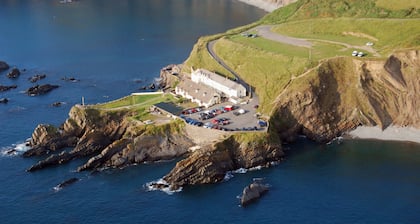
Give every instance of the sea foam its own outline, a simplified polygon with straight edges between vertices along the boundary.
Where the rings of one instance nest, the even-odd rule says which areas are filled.
[[[28,140],[22,143],[13,144],[13,145],[9,147],[5,147],[0,149],[0,152],[2,156],[15,156],[20,155],[30,149],[30,148],[27,144]]]
[[[171,185],[161,178],[155,181],[152,181],[145,184],[144,186],[147,192],[148,191],[161,191],[169,195],[171,195],[175,193],[180,192],[182,191],[182,187],[176,190],[171,190]]]

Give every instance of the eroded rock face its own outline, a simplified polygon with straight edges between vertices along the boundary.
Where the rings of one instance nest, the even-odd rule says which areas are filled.
[[[226,172],[242,168],[249,168],[259,166],[270,166],[271,162],[275,162],[281,160],[284,155],[280,145],[270,144],[265,143],[261,144],[253,142],[249,143],[241,143],[236,141],[235,137],[232,136],[227,139],[213,146],[196,151],[187,158],[177,163],[176,167],[167,175],[163,179],[171,185],[174,190],[186,185],[190,185],[214,183],[222,181],[224,179]]]
[[[276,129],[283,140],[291,141],[299,134],[303,134],[318,142],[326,142],[360,125],[373,126],[378,125],[385,128],[390,125],[420,127],[420,109],[420,93],[420,59],[418,49],[394,54],[384,61],[373,61],[350,58],[335,58],[324,62],[315,70],[303,77],[295,79],[286,92],[278,98],[275,112],[270,121],[271,127]]]
[[[28,169],[28,171],[33,171],[65,163],[77,158],[90,158],[87,163],[79,167],[78,171],[103,169],[109,167],[123,167],[137,163],[149,161],[155,161],[175,158],[185,154],[189,147],[193,146],[193,142],[182,133],[172,133],[168,132],[157,134],[149,134],[145,131],[133,132],[133,129],[137,129],[138,122],[130,123],[125,118],[128,112],[121,111],[117,112],[107,112],[87,107],[75,106],[70,110],[69,117],[63,125],[59,128],[49,125],[39,125],[34,131],[29,145],[33,148],[24,153],[24,157],[54,153],[59,150],[68,147],[74,148],[70,151],[66,151],[52,155],[46,159],[40,161]]]

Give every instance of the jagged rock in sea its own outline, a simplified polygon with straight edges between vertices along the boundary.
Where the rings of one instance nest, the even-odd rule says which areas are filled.
[[[78,140],[78,136],[64,135],[62,131],[52,125],[40,124],[35,129],[32,135],[30,142],[28,143],[31,147],[31,149],[23,153],[23,156],[26,157],[42,155],[48,154],[50,153],[66,147],[74,147]]]
[[[0,103],[6,104],[10,101],[9,100],[8,98],[0,98]]]
[[[7,70],[10,68],[8,64],[6,62],[2,61],[0,61],[0,72]]]
[[[27,79],[32,83],[34,83],[42,79],[46,78],[46,74],[38,74],[36,75],[35,75]]]
[[[30,96],[34,96],[43,95],[59,87],[58,85],[44,84],[46,85],[36,85],[26,90],[26,94]]]
[[[8,91],[12,89],[16,89],[17,87],[17,85],[12,85],[8,86],[0,85],[0,92],[3,92]]]
[[[243,189],[242,195],[240,201],[241,206],[244,207],[257,200],[264,194],[268,192],[269,190],[269,185],[261,183],[262,182],[255,181]]]
[[[62,182],[55,187],[54,188],[55,190],[59,190],[72,184],[75,183],[81,179],[77,178],[71,178],[69,179],[68,179]]]
[[[263,166],[268,167],[274,162],[280,161],[283,157],[284,153],[281,148],[281,145],[268,142],[253,142],[241,141],[237,136],[232,136],[212,146],[195,151],[187,158],[177,163],[174,169],[167,175],[163,179],[170,184],[173,190],[175,190],[186,185],[190,185],[214,183],[222,181],[228,171],[236,170],[240,168],[250,168],[258,166]]]
[[[13,68],[12,71],[10,71],[7,75],[7,77],[11,79],[15,79],[19,77],[21,73],[20,73],[19,69],[15,68]]]

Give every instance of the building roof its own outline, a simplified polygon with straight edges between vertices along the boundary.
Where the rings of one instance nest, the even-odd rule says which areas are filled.
[[[185,79],[176,86],[186,92],[195,99],[199,99],[201,101],[206,103],[210,101],[215,95],[219,95],[216,90],[212,88],[202,84],[198,84],[194,82],[193,82],[189,79]]]
[[[180,115],[183,109],[183,108],[176,105],[172,103],[165,102],[161,102],[154,105],[155,107],[159,108],[159,109],[171,114],[176,115]]]
[[[236,90],[240,88],[244,88],[246,91],[246,88],[242,85],[238,83],[227,78],[217,74],[209,71],[205,69],[198,69],[193,72],[200,73],[206,76],[210,79],[227,87],[231,89],[235,89]]]

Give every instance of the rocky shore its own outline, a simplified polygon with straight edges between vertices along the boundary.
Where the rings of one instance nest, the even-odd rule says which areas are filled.
[[[42,169],[63,164],[75,159],[88,158],[87,162],[76,169],[78,172],[102,170],[108,168],[121,168],[135,164],[185,157],[163,178],[168,184],[172,190],[176,190],[186,185],[213,183],[219,182],[223,180],[227,172],[241,168],[249,168],[259,166],[268,167],[274,162],[280,161],[284,155],[279,141],[271,141],[267,133],[259,133],[261,141],[255,143],[253,133],[246,137],[242,134],[235,134],[219,136],[220,140],[216,143],[205,141],[197,141],[193,135],[189,134],[185,123],[181,120],[175,120],[167,124],[157,126],[159,132],[151,131],[145,125],[129,119],[131,111],[107,111],[85,106],[76,105],[70,110],[69,117],[59,128],[51,125],[41,124],[36,127],[28,144],[32,148],[23,154],[24,157],[30,157],[46,155],[51,155],[30,167],[26,170],[32,172]],[[189,149],[197,144],[201,144],[196,151],[190,152]],[[71,150],[62,150],[70,146]]]
[[[167,124],[156,125],[158,132],[149,130],[145,125],[128,118],[132,112],[124,110],[110,111],[87,106],[76,105],[70,110],[69,117],[60,127],[42,124],[36,128],[29,143],[31,149],[24,153],[24,157],[44,155],[51,155],[27,169],[33,171],[59,165],[80,158],[89,158],[86,163],[77,168],[77,171],[94,171],[109,168],[121,168],[135,164],[184,157],[169,173],[162,178],[163,183],[155,186],[177,191],[187,185],[216,183],[222,181],[228,172],[242,168],[267,167],[284,158],[281,142],[293,141],[297,136],[303,134],[316,142],[327,142],[360,126],[378,126],[384,129],[392,125],[416,128],[420,127],[419,96],[420,87],[418,78],[420,59],[417,49],[397,53],[382,61],[375,61],[338,58],[327,60],[317,68],[300,80],[298,87],[293,82],[276,103],[276,109],[270,119],[270,125],[267,133],[240,133],[232,134],[205,133],[206,136],[215,136],[211,142],[197,137],[194,130],[190,130],[182,120],[175,120]],[[180,67],[172,65],[162,70],[161,77],[161,86],[171,86],[176,80],[176,73],[180,71]],[[350,74],[343,75],[344,69],[352,70]],[[190,153],[189,149],[198,144],[198,148]],[[346,83],[354,83],[353,87],[349,87]],[[68,147],[73,149],[61,151]]]

